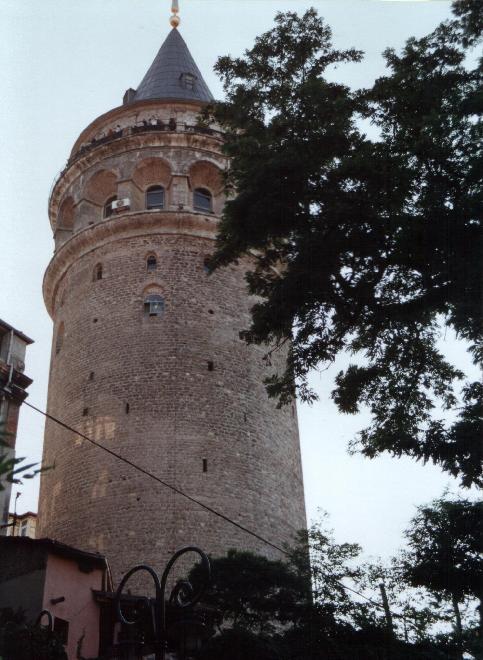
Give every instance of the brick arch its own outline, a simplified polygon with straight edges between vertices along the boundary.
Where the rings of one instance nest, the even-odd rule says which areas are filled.
[[[160,283],[152,281],[145,285],[142,290],[141,294],[143,298],[147,295],[152,294],[158,294],[164,297],[166,295],[164,287]]]
[[[72,197],[68,196],[63,201],[60,207],[58,217],[57,223],[57,227],[63,229],[68,229],[72,230],[74,225],[74,201]]]
[[[223,192],[224,186],[222,170],[212,163],[203,159],[192,164],[189,169],[190,185],[193,190],[196,188],[206,188],[214,195],[218,195]]]
[[[85,191],[85,197],[97,204],[103,205],[108,198],[113,197],[117,195],[117,177],[113,172],[106,170],[100,170],[93,175],[86,184]]]
[[[169,184],[171,176],[171,167],[169,163],[162,158],[154,157],[150,157],[141,161],[136,167],[132,175],[132,179],[134,182],[140,189],[145,190],[150,186],[156,184],[162,185],[163,187],[167,188]]]

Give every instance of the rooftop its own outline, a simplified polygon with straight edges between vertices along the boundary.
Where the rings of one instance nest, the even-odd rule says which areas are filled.
[[[2,544],[5,548],[12,547],[41,548],[51,553],[64,558],[76,561],[84,561],[101,568],[105,568],[107,565],[105,557],[101,554],[84,551],[48,538],[36,539],[32,539],[28,537],[8,536],[0,536],[0,547]]]
[[[24,341],[25,343],[30,344],[34,343],[34,340],[33,340],[20,331],[16,329],[12,326],[6,322],[1,319],[0,320],[0,332],[1,330],[8,331],[13,331],[13,333]]]
[[[137,101],[157,99],[167,99],[193,101],[207,103],[213,101],[213,97],[200,72],[186,44],[177,28],[173,28],[162,45],[148,71],[138,87],[132,100]]]

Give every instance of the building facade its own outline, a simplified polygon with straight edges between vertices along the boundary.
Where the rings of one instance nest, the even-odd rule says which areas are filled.
[[[98,657],[100,642],[100,624],[101,610],[94,596],[95,591],[103,592],[112,589],[108,564],[103,556],[85,552],[48,539],[34,540],[27,537],[0,538],[0,609],[7,608],[24,613],[27,622],[32,623],[37,620],[41,612],[47,610],[51,616],[52,628],[64,645],[69,660],[80,657],[89,658]],[[42,620],[42,625],[48,625],[48,620],[46,615]]]
[[[245,262],[207,274],[206,261],[213,251],[217,227],[225,200],[223,172],[227,166],[222,133],[199,122],[199,112],[212,97],[175,24],[138,89],[126,91],[123,104],[94,120],[76,140],[68,164],[53,187],[48,208],[55,240],[55,253],[44,277],[44,299],[54,324],[48,403],[48,413],[204,504],[279,546],[292,541],[295,532],[306,525],[296,406],[279,409],[267,395],[262,381],[270,371],[263,359],[266,347],[248,347],[238,335],[249,324],[251,304],[244,280]],[[108,558],[116,581],[131,566],[143,561],[161,570],[170,555],[181,546],[195,544],[216,556],[233,547],[278,556],[275,549],[96,447],[50,420],[46,421],[43,463],[56,466],[42,475],[38,536],[47,536],[87,551],[99,551]],[[273,368],[280,366],[285,356],[275,355]]]
[[[9,513],[8,518],[8,523],[6,535],[8,536],[27,537],[32,539],[36,539],[37,514],[30,511],[21,514],[13,513]]]
[[[0,449],[0,453],[10,459],[15,458],[15,448],[20,406],[27,396],[26,390],[33,381],[24,374],[25,367],[26,347],[34,342],[21,332],[0,319],[0,424],[1,438],[3,445]],[[8,521],[11,491],[11,483],[3,478],[0,493],[0,535],[6,535],[8,528]]]

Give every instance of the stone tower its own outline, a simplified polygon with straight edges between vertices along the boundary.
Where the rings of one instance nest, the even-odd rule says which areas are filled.
[[[55,252],[44,277],[44,299],[54,324],[47,412],[279,546],[290,541],[295,531],[306,525],[297,422],[295,406],[278,410],[261,383],[266,373],[263,347],[246,347],[238,332],[248,326],[250,304],[243,277],[246,263],[207,275],[205,261],[213,251],[217,225],[225,201],[222,173],[228,162],[222,152],[223,134],[199,124],[199,110],[213,98],[175,24],[137,90],[127,90],[123,104],[94,120],[75,142],[69,161],[53,187],[48,208],[55,239]],[[132,565],[145,561],[160,570],[173,551],[186,544],[195,544],[217,556],[233,546],[277,557],[275,550],[50,421],[46,423],[43,461],[55,467],[42,475],[40,498],[40,535],[107,555],[116,579]]]

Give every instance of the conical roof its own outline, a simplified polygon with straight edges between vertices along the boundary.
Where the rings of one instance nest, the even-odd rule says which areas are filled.
[[[188,49],[187,45],[176,28],[173,28],[162,45],[151,66],[139,86],[134,97],[134,101],[157,99],[171,99],[208,102],[213,101],[213,97]]]

